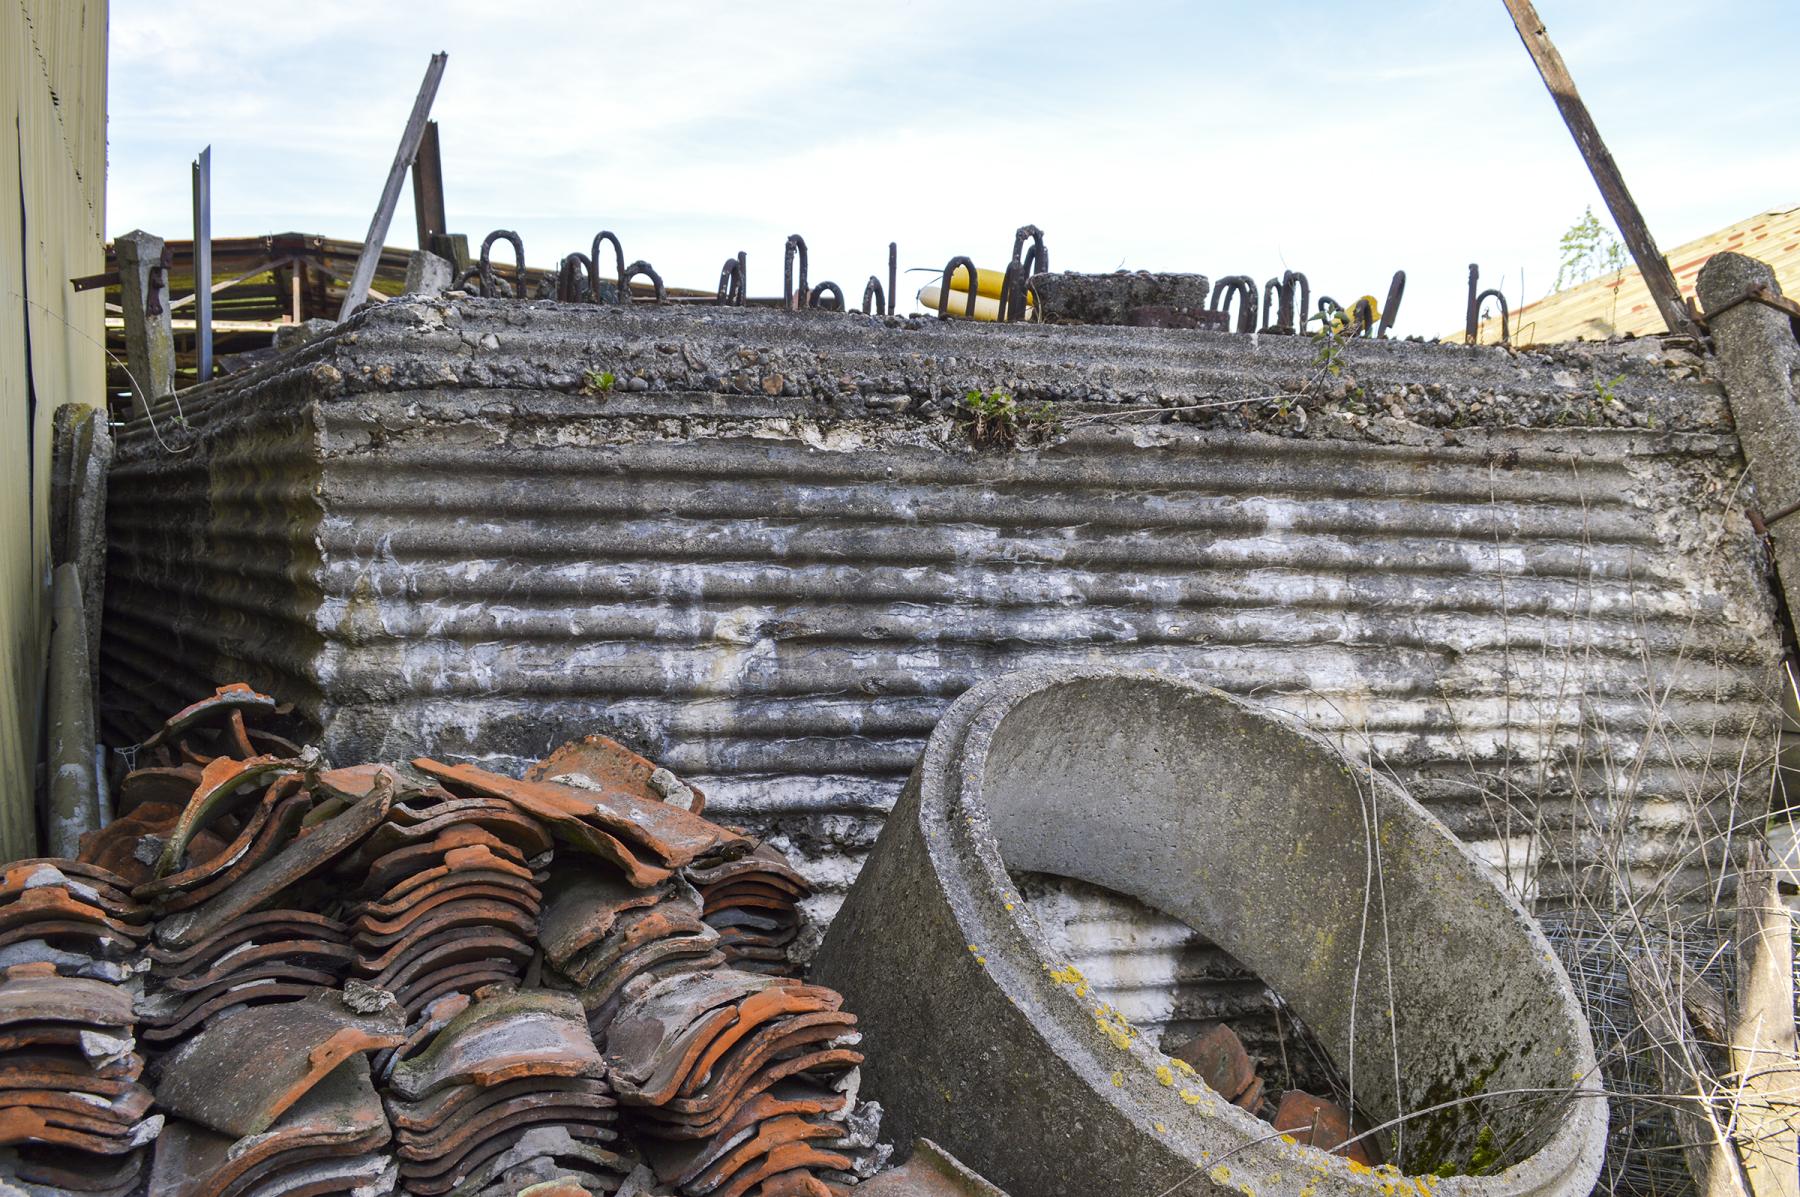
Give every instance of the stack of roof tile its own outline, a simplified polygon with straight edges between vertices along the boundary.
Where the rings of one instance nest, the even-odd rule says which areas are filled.
[[[393,774],[350,770],[302,773],[296,762],[233,761],[219,757],[204,767],[217,781],[199,786],[163,845],[156,876],[133,891],[160,910],[145,996],[139,1007],[146,1045],[161,1050],[203,1029],[215,1018],[245,1007],[297,1001],[338,985],[357,956],[347,925],[326,913],[335,892],[319,874],[378,826],[393,792]],[[187,833],[234,799],[242,806],[246,792],[256,799],[230,849],[208,861],[190,865]]]
[[[533,956],[540,902],[539,884],[552,844],[542,825],[506,800],[482,796],[455,797],[438,786],[422,786],[395,800],[384,823],[337,867],[361,898],[351,910],[357,969],[373,986],[393,992],[411,1017],[439,998],[452,993],[469,994],[491,984],[516,982]]]
[[[719,935],[701,919],[701,897],[678,876],[648,889],[639,889],[577,857],[564,859],[552,866],[540,929],[540,944],[555,975],[577,991],[595,1036],[600,1037],[616,1011],[626,984],[635,978],[716,969],[727,961],[718,949]]]
[[[615,1150],[614,1102],[580,1006],[570,995],[544,991],[491,990],[481,994],[393,1066],[387,1078],[387,1108],[397,1134],[400,1175],[408,1193],[423,1197],[453,1192],[473,1194],[504,1193],[523,1174],[574,1178],[592,1194],[610,1194],[620,1187],[635,1161]],[[520,1152],[528,1132],[544,1129],[561,1133],[538,1136]]]
[[[135,1052],[131,968],[123,963],[145,932],[144,914],[124,891],[122,878],[74,861],[39,859],[8,865],[0,884],[0,947],[8,963],[0,975],[0,1160],[0,1175],[28,1190],[124,1195],[139,1183],[145,1146],[161,1129],[162,1117],[151,1113],[151,1093],[138,1082],[145,1063]]]
[[[860,1038],[834,990],[727,968],[633,980],[605,1034],[606,1060],[616,1089],[661,1181],[689,1197],[765,1197],[803,1193],[823,1197],[822,1177],[851,1183],[880,1165],[871,1124],[879,1120],[878,1107],[855,1108]]]
[[[748,971],[792,975],[787,949],[801,927],[800,900],[812,894],[811,885],[772,847],[763,843],[746,857],[710,866],[688,868],[687,875],[703,897],[705,922],[719,932],[721,949],[733,966]]]
[[[157,1144],[150,1191],[161,1197],[269,1197],[357,1190],[371,1195],[391,1193],[397,1169],[385,1149],[392,1135],[371,1077],[367,1053],[401,1043],[401,1014],[389,996],[374,991],[353,989],[341,994],[324,990],[300,1002],[244,1008],[222,1017],[183,1043],[164,1060],[155,1100],[172,1118]]]
[[[700,816],[705,795],[613,741],[593,736],[559,749],[521,780],[436,761],[332,768],[265,728],[277,705],[244,686],[229,686],[167,720],[118,791],[121,817],[83,840],[82,861],[23,861],[0,874],[0,1175],[33,1192],[125,1193],[145,1183],[140,1147],[156,1138],[148,1191],[178,1197],[301,1197],[347,1191],[362,1197],[502,1197],[678,1191],[688,1197],[828,1197],[879,1168],[878,1106],[857,1104],[858,1037],[835,992],[781,977],[807,885],[775,851]],[[655,1171],[643,1166],[621,1133],[649,1148]]]
[[[412,764],[457,795],[501,798],[542,822],[559,843],[610,864],[630,886],[650,888],[670,879],[679,868],[714,865],[749,853],[756,845],[746,837],[649,793],[625,786],[596,784],[593,788],[509,778],[469,765],[447,765],[421,757]]]

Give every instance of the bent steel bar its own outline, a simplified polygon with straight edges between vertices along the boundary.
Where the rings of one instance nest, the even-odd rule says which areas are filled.
[[[1028,279],[1034,273],[1046,272],[1049,268],[1049,259],[1043,231],[1034,225],[1026,225],[1017,229],[1007,272],[1002,285],[999,309],[999,320],[1006,322],[1017,322],[1023,318],[1026,305],[1025,300]],[[1024,244],[1029,239],[1033,244],[1029,253],[1024,253]]]
[[[1568,979],[1534,920],[1496,884],[1492,871],[1396,785],[1285,718],[1212,689],[1140,671],[1058,666],[1017,672],[969,690],[937,724],[877,847],[825,939],[812,979],[841,990],[865,1037],[865,1088],[887,1108],[884,1130],[900,1141],[927,1135],[1012,1193],[1418,1195],[1439,1187],[1460,1197],[1587,1197],[1602,1162],[1608,1116],[1588,1028]],[[1292,1006],[1351,1077],[1362,1110],[1376,1125],[1413,1113],[1379,1137],[1408,1168],[1368,1168],[1278,1135],[1165,1057],[1050,949],[1009,871],[1043,872],[1107,886],[1178,918],[1244,962]]]
[[[940,285],[937,312],[939,319],[949,319],[948,305],[954,273],[960,267],[966,270],[969,281],[964,318],[972,321],[976,319],[978,288],[978,275],[976,267],[969,257],[959,255],[949,260],[944,269]]]
[[[490,256],[492,246],[497,240],[504,239],[510,242],[515,252],[516,280],[514,287],[514,298],[524,298],[526,266],[522,240],[516,232],[509,230],[494,230],[484,240],[480,250],[478,271],[484,297],[495,297],[499,294]]]
[[[860,310],[865,314],[884,315],[888,314],[886,294],[878,277],[871,275],[866,283]]]
[[[1237,300],[1236,332],[1248,333],[1255,330],[1257,317],[1257,288],[1250,276],[1230,276],[1221,279],[1213,286],[1213,307],[1222,312],[1226,311],[1233,295]]]
[[[741,250],[735,257],[727,259],[722,266],[717,295],[717,303],[721,306],[742,306],[746,295],[746,254]]]
[[[566,256],[560,265],[558,274],[557,297],[560,302],[579,302],[591,295],[594,276],[593,264],[588,255],[575,251]],[[579,267],[581,278],[575,277]]]
[[[1475,294],[1471,308],[1474,313],[1474,318],[1468,329],[1469,343],[1475,343],[1479,335],[1480,313],[1487,299],[1491,298],[1495,300],[1499,307],[1501,330],[1500,344],[1507,344],[1510,340],[1509,313],[1507,302],[1502,292],[1496,289],[1488,289]]]
[[[813,288],[808,296],[807,307],[812,308],[823,308],[824,310],[841,311],[845,310],[845,300],[841,289],[835,282],[823,281]],[[826,294],[833,296],[833,306],[826,307],[821,301]]]
[[[599,304],[606,302],[600,289],[599,268],[601,244],[610,241],[615,253],[615,277],[618,281],[618,290],[613,302],[624,303],[629,301],[629,296],[625,288],[626,262],[620,240],[614,232],[603,230],[594,236],[589,257],[594,272],[590,275],[592,302]]]
[[[783,307],[796,312],[805,306],[808,296],[808,253],[805,241],[799,234],[792,234],[787,239],[784,251]],[[798,262],[798,274],[797,287],[794,271],[797,256]]]
[[[1305,315],[1310,305],[1310,287],[1308,278],[1303,272],[1285,271],[1282,282],[1283,293],[1282,324],[1298,334],[1306,331],[1299,325],[1305,321]]]
[[[667,295],[665,285],[661,277],[647,261],[639,260],[631,264],[620,276],[619,283],[621,302],[627,303],[631,302],[630,279],[641,275],[649,279],[654,287],[654,303],[663,304],[667,302]]]

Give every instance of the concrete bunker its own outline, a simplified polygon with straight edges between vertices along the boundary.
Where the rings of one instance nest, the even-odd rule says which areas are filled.
[[[1442,825],[1395,785],[1348,760],[1321,738],[1218,691],[1137,671],[1028,670],[977,687],[957,702],[939,725],[816,962],[816,978],[841,989],[861,1017],[869,1053],[868,1087],[887,1107],[896,1137],[930,1136],[1011,1192],[1383,1192],[1586,1195],[1599,1170],[1607,1121],[1591,1040],[1568,979],[1530,917]],[[1174,1066],[1054,957],[1014,885],[1008,869],[1067,875],[1136,897],[1209,935],[1285,996],[1349,1073],[1362,1110],[1392,1128],[1388,1155],[1405,1167],[1371,1170],[1284,1139]]]

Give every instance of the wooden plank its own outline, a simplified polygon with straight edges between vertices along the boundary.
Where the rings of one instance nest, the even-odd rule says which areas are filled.
[[[1761,844],[1753,842],[1739,878],[1737,931],[1738,1015],[1732,1036],[1732,1061],[1737,1074],[1738,1149],[1753,1197],[1800,1197],[1800,1047],[1797,1043],[1794,1011],[1792,922]]]
[[[349,286],[338,314],[339,321],[347,320],[370,291],[385,239],[408,169],[416,158],[430,108],[447,62],[447,53],[440,52],[433,55],[403,133]]]
[[[1578,91],[1568,70],[1530,0],[1503,0],[1521,39],[1565,121],[1637,266],[1670,332],[1699,337],[1700,330],[1682,297],[1670,265],[1661,253]]]
[[[1634,1011],[1650,1041],[1650,1052],[1683,1152],[1684,1160],[1700,1197],[1744,1197],[1737,1159],[1728,1147],[1724,1129],[1714,1114],[1701,1054],[1674,986],[1651,954],[1627,957],[1627,977]]]
[[[285,266],[292,259],[278,259],[260,265],[254,268],[212,285],[210,291],[214,295],[243,283],[262,274],[271,273]],[[192,304],[196,301],[197,292],[172,301],[170,307],[172,311]]]
[[[448,234],[447,221],[437,121],[428,121],[412,166],[412,179],[415,208],[417,239],[415,243],[419,249],[433,250],[435,238]]]

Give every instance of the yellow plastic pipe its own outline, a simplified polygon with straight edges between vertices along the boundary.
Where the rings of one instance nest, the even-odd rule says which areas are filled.
[[[998,299],[1001,295],[1005,276],[1004,272],[977,268],[977,296]],[[953,291],[968,292],[968,269],[959,265],[952,274],[950,285]]]
[[[999,298],[978,294],[976,298],[975,319],[979,321],[996,322],[999,318]],[[927,311],[936,313],[941,290],[941,283],[932,283],[924,287],[918,294],[918,302]],[[952,290],[949,297],[948,314],[957,318],[966,318],[968,295],[966,290]]]

